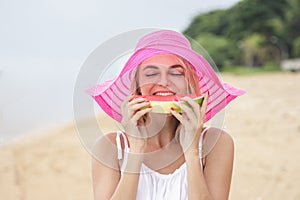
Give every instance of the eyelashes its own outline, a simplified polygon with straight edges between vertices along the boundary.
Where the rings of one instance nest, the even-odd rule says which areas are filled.
[[[147,77],[153,77],[159,75],[159,73],[155,72],[151,73],[151,72],[147,73],[144,75]]]
[[[173,71],[168,72],[168,75],[175,76],[182,76],[186,75],[182,72],[175,70],[171,70]],[[160,72],[146,72],[145,75],[147,77],[152,77],[159,76],[160,74]]]
[[[166,69],[166,67],[163,67],[154,65],[150,65],[142,66],[142,71],[145,77],[154,77],[158,76],[162,73],[167,73],[168,75],[175,76],[184,76],[185,74],[185,68],[183,66],[176,64],[171,66]]]

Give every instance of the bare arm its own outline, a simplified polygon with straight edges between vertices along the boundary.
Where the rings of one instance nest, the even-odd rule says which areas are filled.
[[[223,131],[220,136],[216,144],[212,150],[206,158],[206,162],[204,172],[205,177],[208,187],[213,199],[220,200],[224,200],[228,199],[230,189],[232,174],[233,165],[234,157],[234,143],[230,135]]]
[[[228,199],[231,181],[232,172],[233,164],[233,142],[231,137],[225,132],[221,132],[220,136],[216,144],[213,149],[210,153],[206,158],[206,162],[204,171],[202,171],[200,164],[199,155],[197,150],[190,150],[185,153],[186,160],[188,173],[188,191],[189,199],[205,199],[224,200]],[[221,131],[216,129],[212,129],[216,131]]]
[[[97,160],[93,159],[92,163],[94,195],[94,200],[121,199],[132,199],[132,200],[136,199],[137,189],[138,187],[139,173],[125,173],[120,177],[120,172],[113,169],[107,167],[97,161]],[[138,163],[134,163],[137,165],[138,167]],[[136,160],[133,161],[136,162]]]
[[[181,98],[189,104],[189,106],[178,103],[183,111],[182,115],[172,111],[172,113],[180,122],[182,126],[179,133],[179,137],[180,143],[184,151],[185,160],[187,164],[188,198],[194,200],[200,200],[212,199],[223,200],[228,199],[232,171],[233,159],[233,142],[230,136],[225,132],[215,128],[211,128],[207,134],[208,135],[215,134],[213,135],[219,134],[217,142],[211,152],[206,158],[206,163],[204,172],[200,164],[199,151],[198,145],[200,136],[203,129],[203,123],[207,107],[208,99],[207,93],[201,106],[200,106],[188,97]]]
[[[104,200],[111,199],[112,195],[113,195],[118,184],[120,177],[120,172],[116,170],[110,168],[106,166],[94,158],[92,160],[92,173],[93,183],[94,199],[97,200]]]
[[[116,134],[107,135],[103,140],[100,140],[100,145],[96,145],[101,149],[96,149],[97,155],[101,155],[99,160],[109,161],[109,166],[95,160],[92,161],[93,174],[94,192],[95,200],[110,199],[125,199],[132,200],[136,198],[138,187],[140,169],[143,161],[143,155],[147,142],[141,136],[146,134],[145,129],[141,130],[137,126],[142,116],[143,116],[152,110],[148,108],[141,110],[141,108],[150,104],[143,98],[136,98],[136,100],[133,95],[126,99],[122,105],[122,124],[126,132],[131,134],[127,135],[130,146],[130,150],[123,175],[121,177],[120,166],[118,165],[117,154],[117,149],[115,140]]]
[[[94,199],[97,200],[120,199],[136,199],[137,188],[138,188],[139,173],[142,161],[142,156],[136,156],[133,154],[129,154],[128,161],[126,166],[125,171],[121,177],[120,169],[118,164],[117,155],[117,150],[114,139],[116,134],[111,134],[99,140],[94,149],[94,153],[97,157],[92,158],[92,172],[94,195]]]
[[[195,150],[196,149],[192,149],[185,153],[185,157],[187,166],[187,171],[188,191],[188,199],[193,200],[205,200],[212,199],[212,197],[208,189],[208,188],[204,174],[204,173],[200,164],[199,151]]]

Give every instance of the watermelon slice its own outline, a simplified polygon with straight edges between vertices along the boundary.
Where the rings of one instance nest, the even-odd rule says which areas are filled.
[[[181,108],[174,103],[174,101],[179,101],[179,99],[185,96],[188,96],[194,99],[194,101],[198,103],[200,105],[202,104],[204,97],[203,95],[189,94],[187,95],[178,95],[160,96],[156,95],[150,96],[142,96],[142,97],[146,99],[150,102],[150,106],[152,106],[152,108],[151,112],[156,113],[171,113],[171,108],[173,108],[176,112],[180,113],[182,112]],[[190,105],[185,101],[181,101],[187,105]],[[144,109],[148,107],[145,107],[141,109]],[[137,96],[137,97],[141,97],[141,96]]]

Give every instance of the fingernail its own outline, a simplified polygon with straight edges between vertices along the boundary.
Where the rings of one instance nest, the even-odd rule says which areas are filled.
[[[169,108],[173,111],[174,111],[174,108],[173,107]]]

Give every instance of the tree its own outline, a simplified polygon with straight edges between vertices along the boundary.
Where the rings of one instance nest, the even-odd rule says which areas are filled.
[[[300,31],[300,12],[298,11],[300,7],[300,0],[242,0],[231,8],[222,10],[217,10],[195,16],[190,24],[183,33],[199,40],[212,56],[218,65],[227,65],[223,63],[235,63],[240,64],[251,63],[243,59],[237,59],[237,57],[242,55],[246,57],[253,47],[257,53],[259,49],[263,50],[263,55],[261,51],[257,54],[257,60],[249,65],[263,65],[268,62],[279,63],[281,59],[289,57],[293,51],[293,57],[298,55]],[[248,51],[240,49],[237,44],[241,44],[247,42]],[[263,38],[264,42],[257,47],[255,47],[257,41]],[[224,44],[228,45],[226,49],[230,52],[224,53]],[[221,51],[225,54],[220,56]],[[210,43],[206,44],[208,40]],[[205,40],[203,37],[207,37]],[[237,63],[239,61],[242,63]]]
[[[268,57],[268,48],[266,48],[266,45],[267,41],[265,37],[265,36],[255,33],[251,35],[243,40],[242,43],[243,59],[246,66],[253,67],[257,67],[262,65],[264,60],[266,60],[266,57]]]
[[[199,35],[196,39],[196,40],[199,44],[203,46],[206,51],[209,52],[210,57],[212,58],[217,67],[221,69],[226,66],[230,66],[234,64],[237,64],[240,60],[239,51],[236,44],[230,40],[229,40],[224,37],[208,33],[206,33]]]
[[[300,36],[298,37],[294,40],[293,47],[293,53],[294,57],[300,57]]]
[[[222,35],[224,31],[224,30],[228,25],[227,19],[226,16],[227,11],[225,10],[217,10],[206,13],[198,15],[194,18],[189,26],[183,33],[193,38],[195,38],[200,34],[205,32],[207,33],[211,33],[215,35]]]
[[[284,15],[286,4],[286,0],[275,0],[277,1],[269,0],[245,0],[240,2],[233,7],[229,9],[229,13],[228,17],[231,25],[227,29],[226,36],[236,40],[240,40],[247,37],[253,33],[257,32],[266,36],[267,38],[273,36],[276,29],[271,22],[275,19],[281,20],[284,19]]]
[[[285,31],[285,35],[284,35],[288,44],[290,51],[294,57],[296,56],[300,56],[300,55],[294,53],[298,50],[293,50],[294,48],[298,48],[296,44],[296,46],[294,45],[295,41],[297,44],[297,40],[296,40],[300,35],[300,14],[299,10],[300,6],[300,0],[288,0],[289,4],[289,5],[286,10],[286,16]]]

